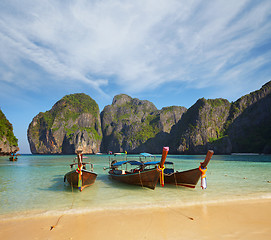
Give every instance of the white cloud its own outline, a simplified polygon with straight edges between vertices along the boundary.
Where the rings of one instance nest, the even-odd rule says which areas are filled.
[[[167,0],[153,1],[149,0],[133,1],[110,0],[98,1],[44,1],[40,0],[35,4],[31,1],[1,1],[0,6],[0,62],[6,66],[6,72],[2,69],[2,81],[15,81],[23,87],[26,81],[34,82],[33,78],[20,79],[16,74],[16,68],[27,68],[23,71],[32,71],[31,67],[25,66],[24,59],[37,64],[41,69],[54,77],[56,81],[68,81],[87,83],[101,92],[102,87],[114,81],[125,92],[138,92],[147,88],[152,89],[170,81],[181,82],[186,82],[192,86],[200,88],[208,84],[219,84],[219,78],[224,83],[228,81],[237,80],[242,81],[249,71],[255,71],[268,62],[262,52],[257,52],[255,58],[251,56],[254,49],[270,40],[271,23],[269,14],[271,10],[271,5],[270,1],[252,2],[243,0],[237,1],[181,1]],[[39,82],[35,82],[35,86],[39,87]]]

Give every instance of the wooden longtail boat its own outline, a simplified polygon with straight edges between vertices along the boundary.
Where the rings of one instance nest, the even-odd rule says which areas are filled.
[[[143,163],[138,161],[126,161],[128,160],[118,162],[115,160],[111,162],[109,174],[111,178],[120,182],[128,184],[140,186],[149,188],[154,190],[156,186],[159,179],[160,172],[159,167],[155,166],[153,168],[149,169],[144,169],[144,166],[145,167]],[[165,162],[168,151],[168,147],[164,147],[163,152],[159,166],[163,167]],[[126,170],[120,170],[118,169],[122,166],[126,166]],[[128,164],[133,167],[129,170],[127,170],[127,164]]]
[[[17,161],[18,159],[17,155],[18,156],[21,154],[16,154],[16,150],[14,153],[13,151],[10,155],[9,160],[12,161]]]
[[[206,188],[206,178],[205,173],[207,169],[207,166],[214,152],[211,150],[209,150],[204,161],[200,164],[199,168],[192,169],[190,170],[184,171],[178,172],[180,171],[175,171],[173,166],[173,162],[165,162],[166,168],[165,166],[164,173],[164,180],[165,184],[170,184],[187,187],[191,188],[195,188],[195,187],[202,176],[202,188]],[[146,167],[148,165],[157,164],[157,162],[147,162],[145,163]],[[170,164],[173,167],[169,167]]]
[[[13,162],[18,160],[17,156],[13,156],[15,155],[9,157],[9,161],[13,161]]]
[[[78,168],[69,172],[65,174],[64,178],[64,182],[67,180],[69,184],[73,187],[77,188],[81,191],[86,187],[90,186],[90,185],[94,184],[95,180],[96,180],[97,174],[93,172],[93,165],[89,163],[86,163],[81,160],[83,160],[83,156],[82,151],[77,151],[77,157],[78,163],[76,163],[70,164],[71,170],[75,165],[76,167],[77,164]],[[86,169],[86,166],[89,164],[91,165],[91,169],[89,170]]]

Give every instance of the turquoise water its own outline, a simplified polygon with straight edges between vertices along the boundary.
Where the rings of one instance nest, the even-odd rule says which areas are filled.
[[[10,162],[7,157],[0,157],[0,216],[4,217],[9,216],[20,216],[30,214],[59,214],[59,212],[71,213],[78,212],[95,211],[109,209],[115,209],[181,206],[201,204],[212,202],[222,202],[235,200],[256,199],[271,199],[271,155],[236,155],[224,156],[214,155],[208,166],[207,175],[207,189],[202,190],[199,182],[196,188],[192,189],[167,185],[163,188],[158,185],[155,190],[122,184],[114,181],[108,177],[107,170],[103,170],[104,167],[108,167],[108,155],[89,155],[88,158],[94,165],[94,170],[98,175],[96,183],[80,192],[76,189],[73,189],[63,181],[64,175],[70,170],[69,165],[73,160],[75,156],[70,155],[60,156],[49,156],[23,155],[19,157],[17,162]],[[200,162],[204,160],[205,156],[181,156],[169,155],[166,159],[175,162],[175,170],[185,170],[198,167]],[[157,154],[157,159],[161,159]]]

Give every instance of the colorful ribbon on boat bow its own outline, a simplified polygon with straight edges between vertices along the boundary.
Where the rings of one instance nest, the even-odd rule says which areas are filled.
[[[165,167],[164,165],[161,169],[160,165],[158,165],[158,169],[160,172],[160,184],[163,188],[164,186],[164,171]]]
[[[81,192],[82,191],[81,187],[82,189],[82,170],[83,166],[81,164],[80,168],[78,165],[78,169],[77,167],[76,171],[78,174],[78,188]]]
[[[202,166],[200,166],[199,169],[201,172],[201,187],[202,189],[206,189],[207,187],[207,183],[206,176],[207,166],[206,168],[202,168]]]

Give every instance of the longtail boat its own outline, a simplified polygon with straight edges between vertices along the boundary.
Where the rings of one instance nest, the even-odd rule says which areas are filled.
[[[206,176],[207,166],[211,158],[214,153],[212,150],[209,150],[204,161],[205,162],[200,163],[199,167],[194,169],[183,171],[175,171],[173,162],[169,162],[169,161],[165,162],[164,177],[164,183],[166,184],[170,184],[187,187],[191,188],[195,188],[195,187],[201,177],[201,185],[202,189],[206,189]],[[145,166],[151,165],[158,164],[158,162],[147,162],[146,161]]]
[[[147,153],[143,152],[145,153],[140,153],[140,158],[139,156],[141,162],[142,161],[153,161],[151,160],[155,161],[156,160],[156,156],[149,153]],[[150,160],[147,160],[148,159]]]
[[[158,166],[154,166],[153,168],[149,169],[145,169],[145,165],[142,162],[133,160],[129,161],[125,160],[123,161],[119,161],[113,160],[110,165],[109,176],[114,180],[116,180],[123,183],[140,186],[149,188],[154,190],[156,186],[159,179],[160,171],[161,173],[160,168],[162,168],[166,159],[169,148],[168,147],[164,147],[162,156]],[[130,169],[128,171],[128,164]]]
[[[73,169],[73,167],[77,165],[77,169],[75,169],[65,174],[64,178],[64,182],[67,180],[69,184],[73,187],[77,188],[81,191],[86,187],[90,186],[90,185],[94,184],[95,180],[96,180],[97,174],[93,172],[93,165],[89,163],[83,162],[83,156],[82,151],[77,151],[77,163],[70,164],[71,169]],[[90,165],[90,170],[87,170],[87,165]]]
[[[19,155],[20,154],[16,154],[16,151],[11,153],[10,154],[9,160],[12,161],[17,161],[18,159],[17,155],[18,157]]]

